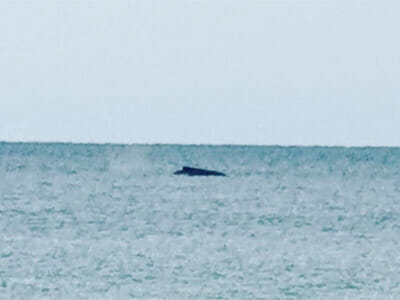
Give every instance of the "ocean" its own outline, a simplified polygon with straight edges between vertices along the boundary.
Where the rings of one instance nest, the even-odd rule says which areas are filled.
[[[239,299],[400,299],[400,148],[287,147],[269,146],[102,145],[88,144],[0,143],[0,299]],[[184,165],[222,171],[228,177],[190,177],[172,175]]]

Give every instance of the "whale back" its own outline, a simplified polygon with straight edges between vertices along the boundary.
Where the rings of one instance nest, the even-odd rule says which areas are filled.
[[[190,167],[186,166],[183,166],[182,170],[180,170],[173,173],[176,175],[180,175],[182,174],[190,176],[226,176],[224,173],[215,171],[197,168]]]

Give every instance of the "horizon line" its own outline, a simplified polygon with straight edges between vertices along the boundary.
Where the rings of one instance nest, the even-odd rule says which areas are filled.
[[[77,145],[100,145],[123,146],[216,146],[235,147],[233,146],[242,147],[302,147],[307,148],[316,147],[347,148],[400,148],[400,145],[349,145],[327,144],[265,144],[227,143],[187,143],[165,142],[131,142],[127,143],[121,142],[103,142],[71,141],[31,141],[27,140],[17,141],[12,141],[0,140],[0,144],[44,144]]]

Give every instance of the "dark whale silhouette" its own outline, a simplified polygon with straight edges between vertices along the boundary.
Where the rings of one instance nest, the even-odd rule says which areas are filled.
[[[176,175],[180,175],[197,176],[227,176],[224,173],[215,171],[208,170],[183,166],[182,170],[179,170],[173,173]]]

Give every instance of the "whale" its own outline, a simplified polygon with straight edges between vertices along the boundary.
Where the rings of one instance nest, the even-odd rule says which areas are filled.
[[[182,170],[177,170],[179,171],[174,172],[174,175],[178,175],[197,176],[227,176],[224,173],[215,171],[197,168],[190,167],[186,166],[183,166]]]

